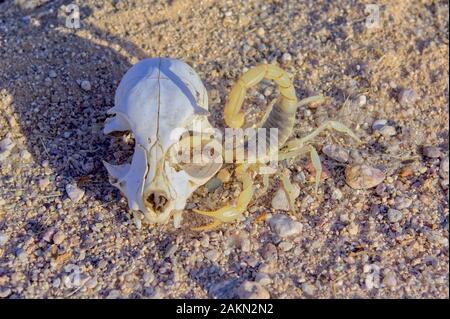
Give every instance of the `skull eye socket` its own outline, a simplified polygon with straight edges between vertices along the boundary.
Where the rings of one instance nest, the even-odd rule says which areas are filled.
[[[168,160],[170,164],[175,170],[177,172],[184,171],[189,175],[195,178],[202,179],[213,176],[220,168],[222,164],[221,145],[218,141],[214,139],[214,136],[206,135],[201,136],[200,145],[194,143],[199,143],[196,139],[195,141],[193,132],[189,132],[189,134],[182,136],[177,144],[173,145],[169,152]]]

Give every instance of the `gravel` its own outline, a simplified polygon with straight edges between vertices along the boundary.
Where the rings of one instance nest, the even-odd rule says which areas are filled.
[[[425,7],[420,0],[387,2],[382,8],[382,28],[367,30],[363,4],[350,1],[227,1],[128,1],[70,1],[81,7],[81,29],[67,29],[64,23],[67,9],[65,0],[0,1],[0,143],[0,298],[234,298],[244,281],[250,289],[242,288],[241,297],[259,295],[250,288],[257,284],[274,298],[372,298],[379,299],[406,298],[449,299],[448,158],[448,3],[441,1]],[[101,160],[116,164],[128,162],[135,142],[127,133],[107,136],[102,133],[108,109],[114,106],[114,94],[124,73],[141,58],[169,56],[184,60],[195,69],[208,91],[210,122],[223,131],[223,107],[229,99],[230,89],[242,73],[261,63],[275,63],[287,71],[299,99],[318,94],[326,95],[326,102],[298,108],[291,139],[303,137],[328,120],[340,120],[358,135],[363,143],[356,143],[342,132],[326,130],[310,141],[319,154],[324,170],[318,192],[314,192],[314,172],[307,154],[278,163],[278,173],[270,176],[269,187],[264,190],[261,175],[253,172],[255,196],[241,219],[207,232],[195,232],[191,228],[212,222],[210,218],[193,213],[191,209],[214,210],[228,204],[234,205],[242,187],[233,174],[235,165],[223,166],[230,174],[222,173],[215,176],[221,183],[211,191],[204,184],[190,198],[179,229],[172,224],[149,226],[139,214],[132,212],[123,196],[109,182]],[[264,81],[248,90],[243,107],[248,127],[258,123],[268,105],[279,97],[279,90],[272,81]],[[272,207],[271,202],[280,187],[279,174],[288,174],[300,190],[294,206],[286,211]],[[348,160],[327,155],[327,144],[348,150]],[[402,217],[397,223],[389,221],[389,209],[400,210]],[[53,238],[60,231],[65,239],[57,245]],[[70,183],[75,188],[75,197],[65,190]],[[73,274],[78,271],[83,285],[79,287]],[[278,233],[296,233],[282,238]]]

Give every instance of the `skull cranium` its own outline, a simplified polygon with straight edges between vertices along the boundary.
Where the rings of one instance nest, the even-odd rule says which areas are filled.
[[[199,77],[191,67],[178,60],[166,58],[154,58],[141,61],[132,67],[123,77],[116,92],[115,106],[107,112],[114,115],[106,120],[104,131],[105,135],[115,131],[131,131],[135,139],[135,150],[130,164],[114,165],[103,162],[110,176],[110,182],[122,192],[127,199],[130,209],[143,212],[149,223],[166,223],[174,212],[179,212],[184,209],[186,201],[197,188],[207,182],[220,168],[221,164],[211,163],[181,168],[172,165],[171,151],[179,142],[186,131],[192,132],[194,120],[199,122],[202,129],[212,129],[207,117],[208,103],[207,92]]]

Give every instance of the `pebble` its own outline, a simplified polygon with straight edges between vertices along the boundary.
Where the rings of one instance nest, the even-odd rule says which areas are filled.
[[[211,193],[215,191],[217,189],[223,185],[223,183],[219,178],[215,177],[211,179],[205,184],[205,186],[210,194]]]
[[[256,34],[260,37],[264,37],[265,35],[265,30],[261,27],[257,29]]]
[[[0,298],[7,298],[12,292],[10,288],[4,288],[0,289]]]
[[[98,281],[96,277],[90,279],[86,282],[85,286],[89,289],[93,289],[98,285]]]
[[[358,105],[361,107],[365,106],[367,102],[367,97],[364,95],[360,95],[358,98]]]
[[[85,192],[76,185],[74,184],[67,184],[66,186],[66,190],[67,194],[72,201],[76,203],[80,201],[83,197]]]
[[[53,236],[55,232],[55,229],[54,228],[50,228],[46,230],[42,238],[43,240],[47,242],[51,242]]]
[[[278,254],[277,247],[272,243],[268,243],[264,245],[262,249],[261,254],[264,259],[269,262],[276,262],[278,258]]]
[[[333,200],[338,200],[342,199],[343,195],[343,194],[338,188],[334,188],[331,196]]]
[[[107,299],[116,299],[120,298],[121,294],[119,290],[114,289],[110,291],[106,298]]]
[[[395,209],[389,209],[387,215],[390,222],[393,223],[399,222],[403,217],[403,213],[399,210]]]
[[[226,183],[230,181],[231,177],[231,176],[230,172],[226,169],[224,169],[226,168],[222,169],[218,172],[217,177],[222,183]]]
[[[91,83],[87,80],[83,80],[80,85],[83,90],[86,91],[90,91],[91,89]]]
[[[414,89],[410,88],[406,88],[408,89],[404,89],[399,93],[398,100],[401,106],[409,106],[415,103],[418,98],[418,94],[416,93]]]
[[[391,271],[387,271],[385,274],[382,282],[384,286],[391,288],[395,288],[397,285],[397,281],[395,273]]]
[[[237,295],[239,299],[270,299],[270,295],[269,293],[260,283],[248,281],[244,281],[237,289]]]
[[[395,127],[388,125],[387,125],[383,127],[378,131],[385,137],[389,137],[394,136],[397,134]]]
[[[350,235],[354,236],[358,234],[359,228],[358,224],[354,223],[352,223],[348,225],[347,229]]]
[[[440,234],[439,231],[435,230],[425,231],[425,235],[428,240],[428,241],[441,245],[445,247],[448,247],[449,243],[449,239]]]
[[[21,156],[22,160],[26,161],[30,159],[32,156],[30,152],[27,151],[29,150],[22,150],[20,153],[20,158]]]
[[[0,246],[4,246],[8,241],[9,240],[9,236],[7,234],[0,232]]]
[[[286,215],[279,214],[272,217],[268,220],[269,225],[272,231],[278,235],[278,236],[283,238],[297,235],[301,233],[302,229],[302,224],[299,222],[292,219]]]
[[[15,144],[10,137],[7,137],[0,141],[0,161],[2,161],[6,159],[8,157],[15,146]]]
[[[439,175],[444,179],[448,179],[449,177],[449,157],[447,157],[441,161],[439,169]]]
[[[381,129],[385,126],[387,125],[387,120],[385,119],[380,119],[375,121],[374,121],[372,125],[372,129],[375,131],[377,131]]]
[[[267,273],[260,272],[255,275],[255,281],[260,284],[264,286],[269,285],[272,281],[270,277]]]
[[[52,78],[56,78],[57,77],[57,73],[53,70],[50,70],[49,73],[49,77]]]
[[[278,210],[288,211],[291,210],[289,199],[287,194],[283,187],[280,187],[276,192],[271,202],[272,208]],[[295,184],[293,184],[293,197],[296,198],[300,195],[300,189],[299,185]]]
[[[38,181],[38,185],[41,190],[44,190],[50,183],[50,181],[48,177],[44,177],[46,178],[43,178]]]
[[[64,233],[62,231],[57,231],[53,236],[52,238],[54,243],[54,244],[58,245],[62,243],[65,239],[66,238]]]
[[[307,295],[311,297],[314,296],[316,289],[316,288],[313,284],[307,283],[303,283],[301,286],[302,291]]]
[[[293,247],[293,243],[289,242],[281,242],[278,246],[282,251],[286,252],[292,249]]]
[[[281,58],[281,63],[284,65],[289,65],[291,63],[292,59],[292,58],[291,54],[287,53],[284,53]]]
[[[143,276],[143,281],[144,279],[145,284],[150,284],[155,280],[155,276],[153,272],[154,271],[148,271],[146,272],[145,272]]]
[[[394,205],[396,209],[400,210],[402,209],[406,209],[410,207],[412,203],[412,199],[405,197],[401,196],[397,196],[394,201]]]
[[[326,145],[322,148],[322,152],[328,156],[330,158],[343,163],[347,162],[349,159],[349,151],[342,147],[337,145]]]
[[[211,250],[209,250],[209,251],[205,253],[205,257],[209,260],[213,262],[217,261],[218,260],[220,256],[219,252],[215,249]]]
[[[441,156],[441,152],[439,148],[434,146],[426,146],[424,147],[423,148],[423,155],[429,158],[438,158]]]
[[[380,170],[367,165],[360,165],[348,166],[345,171],[346,181],[349,186],[354,189],[368,189],[376,186],[383,182],[385,178],[385,174]]]
[[[16,251],[16,255],[19,261],[23,263],[26,263],[28,259],[28,257],[27,252],[22,248],[20,248]]]

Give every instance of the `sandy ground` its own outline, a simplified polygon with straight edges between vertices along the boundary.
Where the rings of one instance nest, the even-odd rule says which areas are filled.
[[[206,298],[261,297],[282,298],[449,298],[448,219],[448,1],[285,1],[131,1],[73,1],[81,9],[81,28],[67,29],[65,8],[71,1],[6,1],[0,3],[0,298]],[[234,180],[217,187],[201,187],[189,201],[181,230],[171,224],[157,227],[140,224],[129,210],[125,199],[110,185],[101,159],[116,163],[125,161],[132,150],[132,142],[120,136],[105,136],[102,131],[107,109],[113,106],[114,91],[126,70],[141,58],[160,56],[179,58],[193,66],[203,80],[210,96],[211,123],[223,128],[222,111],[231,86],[246,69],[263,62],[278,63],[293,76],[298,98],[321,93],[329,97],[326,103],[298,110],[295,136],[302,136],[327,119],[337,119],[349,125],[364,142],[359,146],[339,134],[319,136],[314,145],[321,151],[323,145],[341,143],[350,155],[340,162],[319,151],[327,173],[315,198],[307,159],[297,159],[284,163],[284,171],[300,189],[295,209],[289,212],[273,208],[272,199],[279,186],[278,178],[272,179],[269,191],[253,201],[241,222],[224,225],[209,233],[195,233],[189,228],[208,221],[193,214],[191,208],[213,209],[233,201],[241,186]],[[382,170],[385,181],[370,189],[354,190],[345,182],[345,167],[361,163]],[[249,107],[261,111],[277,93],[267,82],[251,93]],[[285,215],[296,228],[289,237],[270,226],[270,216]],[[380,26],[371,29],[366,23],[365,2],[379,4]],[[74,184],[86,193],[78,202],[69,199],[65,185]]]

